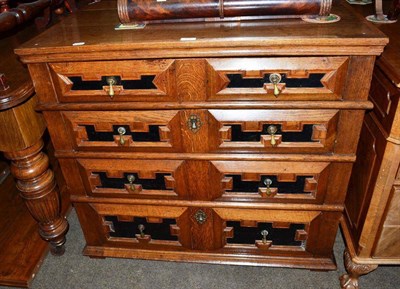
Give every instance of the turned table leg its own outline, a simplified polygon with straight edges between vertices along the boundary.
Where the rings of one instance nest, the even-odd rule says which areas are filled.
[[[347,249],[344,252],[344,262],[345,268],[348,274],[345,274],[340,277],[340,281],[341,287],[343,289],[359,289],[358,280],[361,275],[364,275],[371,272],[376,269],[379,265],[369,264],[357,264],[352,261],[351,258],[350,254]]]
[[[11,166],[11,172],[17,181],[17,186],[26,205],[31,214],[39,224],[39,233],[42,238],[51,243],[51,252],[55,255],[62,255],[64,252],[65,235],[68,230],[68,223],[66,219],[61,216],[61,204],[59,192],[54,179],[54,174],[49,168],[49,161],[47,155],[42,152],[43,145],[43,141],[41,140],[29,148],[18,151],[10,152],[6,152],[5,156],[12,161]]]

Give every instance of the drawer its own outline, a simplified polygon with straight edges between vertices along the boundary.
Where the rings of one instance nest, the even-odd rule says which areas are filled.
[[[104,61],[82,62],[52,63],[49,66],[55,88],[60,102],[116,102],[120,101],[139,102],[149,102],[176,101],[175,95],[175,77],[173,60],[130,60],[128,61]],[[113,81],[112,85],[109,81]]]
[[[93,197],[99,197],[133,199],[174,199],[200,201],[213,201],[255,203],[298,203],[323,204],[328,189],[331,163],[327,162],[256,161],[218,161],[196,160],[161,160],[104,159],[77,159],[76,163],[87,195]],[[76,183],[71,183],[70,187],[77,187]]]
[[[302,153],[317,153],[333,151],[333,146],[336,136],[339,111],[335,110],[183,110],[168,110],[164,111],[73,112],[61,112],[65,121],[75,149],[98,149],[162,152],[247,152]]]
[[[392,136],[396,138],[400,138],[400,131],[397,127],[392,131],[392,126],[394,122],[396,115],[400,113],[400,111],[398,107],[400,95],[400,88],[396,87],[379,68],[376,67],[374,71],[369,97],[374,104],[373,112],[378,121],[381,123],[383,128],[387,134]]]
[[[143,250],[163,250],[172,251],[189,249],[191,247],[189,234],[190,230],[189,217],[189,213],[187,207],[133,205],[127,205],[119,203],[112,204],[92,203],[75,203],[74,205],[88,246],[116,247]]]
[[[338,110],[209,110],[210,136],[210,151],[221,151],[275,152],[284,153],[295,152],[300,153],[316,153],[333,151],[333,145],[336,137],[339,112]]]
[[[62,114],[73,143],[75,149],[103,149],[141,151],[164,152],[172,152],[179,151],[181,146],[181,141],[180,120],[178,111],[129,111],[107,112],[77,112],[69,111]]]
[[[86,192],[89,196],[98,197],[140,198],[165,198],[172,199],[187,198],[184,162],[179,160],[148,160],[92,159],[78,159],[77,162]]]
[[[332,248],[341,212],[302,211],[205,207],[193,207],[160,205],[156,206],[97,202],[95,203],[74,203],[77,211],[87,243],[84,253],[89,256],[126,257],[163,260],[173,260],[203,262],[213,262],[233,264],[283,265],[288,258],[295,261],[291,266],[306,268],[314,268],[335,269],[332,252]],[[207,258],[204,258],[204,250],[207,250]]]
[[[287,203],[291,202],[312,203],[323,203],[328,184],[330,163],[326,162],[293,162],[271,161],[210,161],[215,173],[211,178],[211,182],[219,185],[214,189],[217,193],[217,200],[226,201],[267,202],[280,202]]]
[[[348,61],[347,57],[279,57],[275,58],[245,58],[207,59],[208,100],[210,101],[219,100],[337,100],[342,99],[342,90],[347,71]]]

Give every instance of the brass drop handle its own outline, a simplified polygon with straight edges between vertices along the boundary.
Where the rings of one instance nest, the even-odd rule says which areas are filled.
[[[263,230],[262,232],[261,230],[261,234],[263,238],[262,239],[263,244],[266,244],[268,242],[267,237],[268,233],[269,234],[267,230]]]
[[[277,97],[279,96],[280,92],[278,85],[282,79],[282,77],[281,75],[277,73],[272,73],[274,74],[270,74],[269,78],[270,82],[274,85],[274,96]]]
[[[263,182],[264,184],[267,188],[266,193],[267,195],[271,195],[272,191],[271,193],[271,189],[270,187],[272,183],[272,180],[268,178],[265,178]]]
[[[143,238],[145,237],[145,232],[144,234],[145,226],[143,224],[139,224],[138,227],[140,233],[140,237]]]
[[[115,94],[115,92],[113,86],[114,85],[118,84],[117,83],[117,81],[115,77],[108,77],[107,76],[106,81],[109,86],[108,94],[112,99]]]
[[[122,144],[122,147],[125,143],[125,138],[124,140],[123,135],[127,134],[126,133],[126,129],[123,127],[119,127],[117,131],[120,136],[119,142],[121,146]]]
[[[273,147],[276,146],[276,142],[275,135],[277,131],[277,127],[275,125],[271,125],[269,126],[268,126],[267,130],[268,134],[272,135],[271,136],[271,140],[270,142]]]
[[[130,174],[131,175],[127,175],[127,180],[128,180],[130,185],[130,189],[133,191],[135,191],[135,187],[133,183],[135,180],[135,176]]]

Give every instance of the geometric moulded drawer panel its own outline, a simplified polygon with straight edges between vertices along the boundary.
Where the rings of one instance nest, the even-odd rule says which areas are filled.
[[[329,173],[329,162],[291,162],[269,161],[211,161],[212,165],[217,169],[216,176],[220,181],[220,186],[219,191],[221,192],[219,200],[234,201],[269,202],[290,202],[323,203],[327,188]]]
[[[53,77],[59,102],[105,102],[148,101],[152,102],[159,101],[176,101],[174,94],[174,76],[174,60],[134,60],[130,61],[81,62],[53,63],[48,65]]]
[[[211,132],[215,135],[216,142],[211,144],[213,149],[219,151],[232,151],[236,150],[256,152],[323,152],[332,151],[334,142],[336,135],[338,116],[339,114],[337,110],[324,110],[320,111],[312,110],[209,110],[213,120],[218,123],[213,127],[219,127],[219,131]]]
[[[291,58],[251,58],[229,59],[207,59],[208,80],[209,84],[208,96],[208,100],[303,100],[339,100],[342,98],[341,93],[341,89],[347,68],[348,57],[331,57],[323,58],[319,57],[299,58],[293,57]]]
[[[73,138],[74,145],[76,149],[86,149],[97,148],[122,150],[147,151],[169,151],[178,151],[180,147],[180,135],[178,111],[161,111],[157,112],[153,111],[132,111],[110,112],[95,113],[89,112],[62,112]]]
[[[78,163],[81,173],[81,175],[87,194],[91,196],[104,197],[143,198],[186,198],[186,183],[184,175],[183,161],[173,160],[133,160],[125,159],[121,160],[93,159],[78,159]]]

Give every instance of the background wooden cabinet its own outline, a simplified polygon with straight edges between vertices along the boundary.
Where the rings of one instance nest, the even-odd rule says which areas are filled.
[[[382,55],[378,58],[375,66],[369,98],[374,104],[374,108],[365,116],[357,153],[357,160],[353,168],[345,205],[345,212],[342,226],[347,246],[345,254],[345,263],[348,274],[342,277],[342,288],[358,288],[358,277],[375,269],[381,264],[400,264],[400,192],[399,188],[400,182],[400,106],[399,102],[400,94],[400,64],[398,54],[400,50],[399,34],[400,28],[399,22],[392,24],[382,25],[378,27],[390,37],[390,43]],[[363,13],[367,15],[372,11],[365,7]]]

